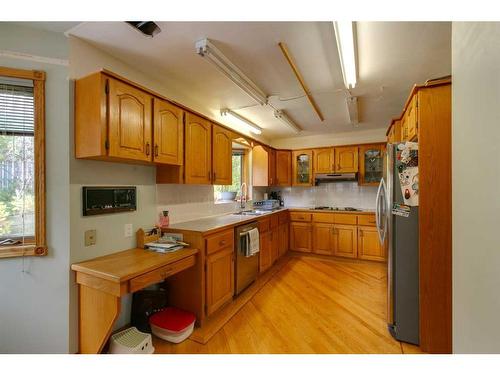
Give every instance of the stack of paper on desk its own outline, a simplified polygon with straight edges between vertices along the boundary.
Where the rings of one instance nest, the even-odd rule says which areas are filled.
[[[184,246],[179,244],[169,243],[149,242],[151,243],[146,243],[145,246],[147,249],[162,253],[173,252],[183,248]]]

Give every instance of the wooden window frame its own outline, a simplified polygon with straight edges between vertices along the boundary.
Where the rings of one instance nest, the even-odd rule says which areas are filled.
[[[34,101],[34,152],[35,194],[35,238],[26,240],[24,244],[8,246],[0,246],[0,258],[6,258],[26,256],[44,256],[48,254],[46,242],[46,208],[45,167],[45,83],[46,75],[44,71],[30,70],[26,70],[4,67],[0,67],[0,76],[15,78],[28,79],[33,81]]]

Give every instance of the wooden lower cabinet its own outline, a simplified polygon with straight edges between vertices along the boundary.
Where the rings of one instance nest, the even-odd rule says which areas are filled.
[[[312,226],[310,223],[300,222],[292,222],[290,225],[290,249],[296,251],[307,252],[311,252],[312,248]]]
[[[313,229],[312,234],[312,244],[313,242],[312,250],[314,253],[326,255],[333,255],[334,225],[333,224],[319,223],[314,223],[312,226]]]
[[[367,226],[358,226],[358,258],[360,259],[380,261],[385,261],[386,257],[384,247],[381,246],[379,240],[377,230],[375,227]]]
[[[279,241],[278,258],[279,258],[284,255],[288,251],[289,247],[289,224],[287,223],[283,223],[285,224],[280,224],[279,229]]]
[[[271,264],[274,264],[277,259],[278,259],[279,255],[279,227],[277,227],[271,230],[271,247],[270,251],[271,255]]]
[[[230,246],[207,256],[206,261],[206,310],[207,315],[210,315],[227,302],[232,299],[234,292],[234,254],[233,247]]]
[[[272,265],[271,244],[272,243],[271,238],[271,231],[267,231],[262,233],[261,231],[259,240],[260,240],[259,266],[259,272],[261,273],[265,271]]]
[[[333,232],[333,255],[338,256],[352,258],[357,258],[357,252],[358,248],[357,239],[357,226],[347,225],[340,225],[336,224],[338,225],[334,225]]]

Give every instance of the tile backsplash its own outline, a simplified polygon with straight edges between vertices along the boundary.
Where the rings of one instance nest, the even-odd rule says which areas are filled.
[[[234,212],[240,209],[240,202],[215,203],[213,186],[209,185],[188,185],[162,184],[156,186],[157,214],[164,210],[169,210],[170,223],[176,223],[199,219],[199,218],[224,214]]]
[[[311,187],[288,187],[279,189],[284,200],[285,206],[294,207],[334,206],[343,207],[347,206],[352,207],[366,209],[374,209],[377,187],[367,186],[359,186],[357,182],[337,182],[333,183],[326,183]]]
[[[238,202],[224,203],[215,203],[212,185],[176,185],[164,184],[156,186],[157,214],[168,209],[171,223],[176,223],[199,219],[199,218],[224,214],[234,212],[241,208]],[[279,189],[287,207],[337,206],[349,206],[357,208],[370,209],[375,209],[376,187],[358,186],[357,182],[339,182],[323,184],[311,187],[289,187]],[[253,200],[262,200],[265,193],[275,189],[253,188]],[[250,201],[247,207],[251,207]]]

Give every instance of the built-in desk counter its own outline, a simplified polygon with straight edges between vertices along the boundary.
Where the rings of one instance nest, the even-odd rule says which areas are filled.
[[[99,353],[108,339],[114,324],[120,313],[120,298],[127,293],[131,293],[161,281],[169,277],[194,266],[197,262],[198,249],[186,248],[172,253],[162,254],[138,248],[119,252],[75,264],[70,267],[76,272],[76,281],[79,286],[79,353]]]

